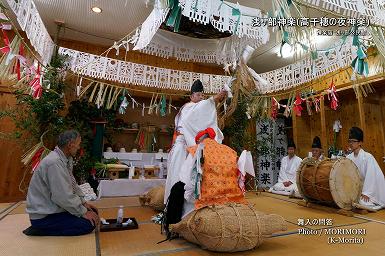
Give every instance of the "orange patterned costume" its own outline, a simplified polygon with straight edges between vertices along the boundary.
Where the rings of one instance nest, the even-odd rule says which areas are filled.
[[[238,185],[237,153],[229,147],[218,143],[214,140],[209,138],[203,140],[204,147],[203,154],[204,159],[203,168],[203,173],[201,185],[200,198],[195,201],[195,208],[198,209],[208,205],[223,204],[230,202],[242,203],[247,204],[243,193]],[[190,154],[194,155],[198,145],[187,148]]]

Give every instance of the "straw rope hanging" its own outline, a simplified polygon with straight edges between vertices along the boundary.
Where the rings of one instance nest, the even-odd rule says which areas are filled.
[[[253,95],[259,91],[256,88],[256,82],[251,75],[246,64],[241,60],[235,73],[235,80],[231,86],[231,92],[233,96],[231,100],[230,104],[226,105],[225,109],[224,106],[225,102],[223,102],[217,107],[218,111],[218,124],[221,129],[225,126],[225,120],[231,116],[234,112],[239,102],[240,98],[244,98],[247,100],[252,99]]]

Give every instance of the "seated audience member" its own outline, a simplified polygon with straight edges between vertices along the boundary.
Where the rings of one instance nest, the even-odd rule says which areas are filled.
[[[99,223],[99,216],[96,208],[88,203],[84,200],[84,195],[77,184],[73,175],[73,159],[80,147],[81,137],[77,131],[72,130],[66,131],[59,135],[56,148],[45,157],[34,172],[28,189],[26,211],[29,215],[32,226],[23,231],[27,235],[52,236],[73,236],[86,234],[92,232]]]
[[[282,158],[278,181],[274,186],[270,188],[269,192],[280,194],[293,194],[298,197],[300,197],[296,183],[296,173],[301,163],[302,159],[295,155],[296,146],[292,140],[289,140],[287,147],[288,155]]]

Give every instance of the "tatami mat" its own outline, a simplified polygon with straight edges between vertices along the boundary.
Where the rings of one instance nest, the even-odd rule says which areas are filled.
[[[296,203],[300,201],[302,201],[302,199],[295,198],[291,198],[288,196],[276,194],[268,192],[263,192],[259,193],[262,194],[266,196],[274,198],[285,201]],[[249,196],[256,195],[256,192],[249,192],[245,195]]]
[[[383,210],[377,211],[379,212],[369,213],[365,215],[358,215],[356,216],[360,216],[364,218],[373,220],[383,222],[385,223],[385,209],[381,209]]]
[[[124,210],[124,216],[125,218],[130,217],[134,217],[139,222],[150,222],[152,217],[158,213],[158,212],[146,207],[125,207]],[[118,208],[102,208],[104,209],[99,209],[99,213],[102,218],[107,219],[114,219],[118,216],[117,215]],[[285,231],[278,232],[275,234],[284,234],[292,232],[297,230],[298,226],[294,224],[287,222],[287,230]]]
[[[261,247],[251,251],[235,253],[231,255],[251,255],[268,256],[283,255],[287,256],[302,255],[322,256],[367,255],[385,255],[385,224],[358,218],[362,217],[385,222],[385,210],[355,217],[349,217],[327,211],[304,207],[297,204],[299,200],[263,192],[258,194],[248,192],[245,198],[260,211],[267,213],[275,213],[284,217],[288,222],[288,230],[274,234],[274,236],[266,240]],[[152,223],[151,219],[157,212],[148,207],[140,207],[137,197],[104,198],[96,202],[90,202],[98,207],[102,218],[116,218],[119,205],[124,205],[124,217],[135,217],[139,223],[139,229],[113,232],[104,232],[99,234],[99,242],[101,255],[139,255],[143,256],[158,255],[188,256],[203,255],[230,255],[226,253],[216,253],[203,250],[197,246],[182,239],[176,239],[158,244],[156,243],[166,238],[160,232],[160,226]],[[26,237],[21,231],[30,225],[27,214],[25,214],[25,203],[19,203],[0,223],[0,255],[92,255],[96,254],[95,234],[76,237]],[[299,235],[297,223],[299,218],[306,219],[332,219],[334,227],[349,229],[366,229],[365,241],[363,245],[351,244],[328,244],[328,235]],[[315,230],[319,230],[320,226],[306,226]]]
[[[12,205],[14,203],[0,203],[0,214],[2,212]]]
[[[23,234],[21,231],[30,226],[29,218],[27,214],[18,214],[14,215],[8,215],[1,221],[0,228],[0,255],[14,255],[21,256],[26,255],[30,256],[39,255],[72,256],[77,255],[87,256],[90,255],[95,256],[96,252],[95,236],[94,232],[88,235],[73,237],[29,237]]]
[[[157,214],[158,212],[148,207],[125,207],[124,210],[124,217],[135,217],[138,222],[147,222],[151,221],[151,217]],[[117,218],[117,213],[119,208],[101,208],[103,209],[99,209],[99,214],[102,218],[109,219],[113,219]]]
[[[300,235],[296,234],[284,236],[275,237],[267,239],[260,247],[250,251],[234,253],[231,253],[231,255],[243,255],[272,256],[280,255],[291,256],[306,256],[310,255],[315,256],[347,256],[354,255],[361,256],[365,255],[380,256],[384,255],[385,249],[384,237],[385,231],[385,225],[374,223],[366,223],[345,227],[343,228],[360,229],[366,229],[366,235],[362,236],[364,239],[364,244],[328,244],[328,239],[332,235],[328,235],[323,232],[321,235]],[[193,256],[204,255],[230,255],[226,253],[216,253],[203,250],[199,248],[192,248],[183,250],[185,251],[162,253],[158,255],[180,256],[185,255]],[[344,235],[348,238],[353,237],[359,238],[359,235]]]
[[[270,194],[261,193],[257,195],[247,195],[247,201],[254,205],[255,209],[267,213],[276,213],[281,215],[288,221],[292,223],[297,224],[299,219],[319,220],[320,219],[331,219],[333,223],[333,226],[346,225],[362,223],[368,222],[366,220],[350,217],[335,213],[331,213],[321,210],[300,206],[296,203],[279,200],[270,196]],[[319,225],[311,225],[313,226],[308,226],[308,228],[319,228]]]
[[[100,232],[100,241],[101,255],[106,256],[112,255],[116,256],[123,255],[159,255],[159,251],[169,251],[193,248],[196,246],[181,239],[176,239],[157,244],[157,242],[164,240],[165,236],[160,233],[160,226],[152,223],[146,224],[139,224],[139,229],[111,232]]]
[[[120,205],[127,206],[140,206],[139,200],[137,196],[132,196],[134,197],[108,197],[99,199],[99,200],[89,202],[99,208],[104,208],[119,207]]]
[[[8,214],[12,214],[10,215],[14,214],[26,214],[26,203],[24,202],[22,203],[17,207]]]

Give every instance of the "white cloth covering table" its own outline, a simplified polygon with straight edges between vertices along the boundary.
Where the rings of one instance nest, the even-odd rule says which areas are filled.
[[[113,180],[101,180],[98,187],[98,198],[105,197],[110,197],[131,196],[136,196],[141,195],[149,191],[151,188],[163,185],[165,185],[166,179],[117,179]]]

